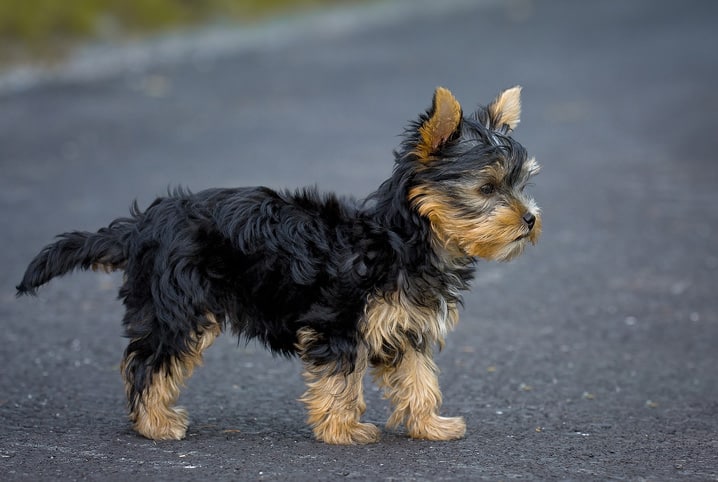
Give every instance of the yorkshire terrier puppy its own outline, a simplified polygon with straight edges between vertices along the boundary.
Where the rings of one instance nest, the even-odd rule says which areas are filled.
[[[308,422],[318,440],[333,444],[360,444],[376,442],[381,432],[375,425],[359,421],[366,408],[362,392],[362,377],[369,368],[395,409],[386,426],[405,424],[410,437],[434,440],[460,439],[465,433],[464,419],[439,416],[442,400],[433,353],[457,322],[462,290],[467,290],[477,258],[505,261],[514,258],[539,237],[541,229],[540,209],[523,190],[540,167],[510,135],[520,118],[520,86],[501,92],[493,102],[466,117],[451,92],[441,87],[435,91],[431,107],[407,128],[391,177],[362,203],[309,189],[282,193],[263,187],[206,190],[195,194],[179,190],[157,199],[143,212],[134,203],[130,217],[116,219],[97,232],[65,232],[33,258],[18,288],[18,294],[35,294],[38,287],[77,268],[125,271],[120,296],[126,308],[123,323],[129,341],[121,366],[133,429],[149,439],[183,439],[188,425],[187,411],[175,406],[182,384],[201,361],[203,351],[228,327],[238,337],[256,338],[275,353],[299,356],[308,388],[301,399],[308,409]]]

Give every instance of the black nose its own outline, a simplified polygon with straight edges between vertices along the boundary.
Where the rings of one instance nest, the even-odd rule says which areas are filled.
[[[534,225],[536,220],[535,216],[532,213],[528,212],[523,215],[523,219],[529,228],[530,229],[532,229]]]

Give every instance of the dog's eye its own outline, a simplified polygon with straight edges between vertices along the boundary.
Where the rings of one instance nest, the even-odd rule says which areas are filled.
[[[480,188],[480,192],[485,195],[489,195],[493,194],[495,190],[495,186],[490,183],[489,183],[482,185]]]

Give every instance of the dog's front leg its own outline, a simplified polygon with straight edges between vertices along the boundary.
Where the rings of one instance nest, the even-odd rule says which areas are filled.
[[[307,423],[312,427],[317,439],[330,444],[364,444],[377,442],[380,437],[380,430],[373,424],[360,422],[360,418],[366,407],[363,396],[362,380],[368,365],[366,348],[362,346],[358,347],[356,363],[352,372],[345,374],[333,364],[319,364],[308,355],[306,347],[316,342],[316,332],[310,329],[304,329],[298,335],[298,353],[304,364],[304,376],[308,388],[300,400],[306,404],[308,411]]]
[[[394,410],[386,425],[391,429],[405,422],[409,435],[413,438],[433,440],[450,440],[464,437],[466,427],[462,417],[442,417],[438,414],[442,401],[442,397],[438,383],[438,368],[429,353],[411,349],[402,354],[400,360],[385,364],[380,364],[374,367],[374,376],[385,392],[386,396],[392,403]]]

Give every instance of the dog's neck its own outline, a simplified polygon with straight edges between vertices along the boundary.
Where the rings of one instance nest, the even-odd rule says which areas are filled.
[[[385,181],[365,202],[367,213],[381,228],[389,233],[394,256],[397,260],[395,279],[397,287],[415,296],[445,299],[449,302],[460,302],[460,292],[467,289],[474,272],[475,259],[466,255],[456,248],[443,245],[432,229],[430,221],[411,206],[408,197],[410,176],[398,166],[392,177]]]

